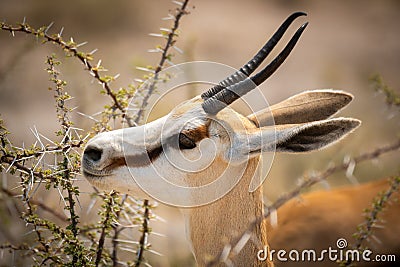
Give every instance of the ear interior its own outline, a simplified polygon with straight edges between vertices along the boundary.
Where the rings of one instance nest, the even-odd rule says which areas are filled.
[[[303,92],[272,106],[268,109],[262,110],[256,113],[249,115],[248,119],[254,122],[259,127],[271,125],[290,124],[295,124],[316,121],[326,119],[332,116],[350,103],[353,98],[351,94],[342,91],[325,89],[327,90],[316,90]]]
[[[233,143],[231,148],[227,153],[227,159],[239,162],[248,157],[254,157],[259,155],[264,152],[304,152],[316,150],[326,147],[338,141],[358,127],[361,123],[359,120],[350,118],[336,118],[319,121],[299,124],[289,124],[273,126],[267,126],[250,130],[245,133],[235,135],[236,139]]]
[[[327,120],[319,121],[297,125],[287,125],[277,126],[276,133],[277,138],[276,151],[293,152],[303,152],[321,149],[322,148],[334,143],[341,139],[360,125],[360,121],[356,119],[342,118],[336,118]]]

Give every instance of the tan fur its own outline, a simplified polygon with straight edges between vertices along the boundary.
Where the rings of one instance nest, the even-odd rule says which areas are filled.
[[[223,250],[225,245],[234,243],[236,238],[246,231],[250,223],[256,219],[263,217],[262,187],[251,193],[248,190],[250,182],[257,169],[259,158],[257,157],[249,161],[243,176],[235,187],[227,194],[218,200],[210,204],[199,207],[186,210],[184,213],[189,224],[189,236],[196,261],[199,266],[205,266],[209,260],[214,260]],[[273,266],[271,262],[262,262],[257,259],[257,252],[267,245],[266,222],[264,221],[253,229],[252,237],[256,242],[249,240],[237,256],[232,259],[234,266]],[[218,122],[211,122],[210,127],[217,128],[222,138],[227,137],[227,132],[242,129],[249,131],[254,130],[255,126],[247,119],[229,108],[217,114]],[[199,173],[188,175],[187,181],[190,186],[197,186],[207,184],[211,182],[223,172],[228,167],[224,160],[216,158],[210,167]],[[224,262],[217,266],[227,266]]]
[[[325,89],[326,90],[316,90],[303,92],[291,97],[264,110],[255,113],[248,116],[248,119],[254,122],[259,127],[266,126],[274,124],[278,125],[283,124],[295,124],[321,120],[332,116],[349,103],[354,98],[351,94],[341,91]]]
[[[278,250],[283,249],[289,251],[292,249],[302,250],[311,248],[320,251],[329,247],[336,248],[336,241],[340,238],[345,238],[350,245],[356,241],[352,235],[357,231],[357,226],[366,220],[363,214],[364,209],[371,207],[372,200],[380,193],[389,189],[389,184],[387,179],[382,179],[357,186],[348,186],[328,191],[323,191],[315,192],[303,195],[300,199],[293,199],[277,210],[278,220],[278,225],[274,227],[269,225],[268,229],[269,241],[272,249]],[[373,235],[380,240],[381,244],[371,238],[363,243],[376,254],[396,254],[398,260],[400,256],[400,241],[399,237],[400,229],[400,204],[398,201],[400,194],[397,192],[391,196],[389,204],[379,218],[383,221],[378,224],[384,228],[373,228]],[[276,266],[321,266],[321,262],[317,263],[307,262],[276,262]],[[337,263],[327,261],[322,264],[325,266],[338,266]],[[375,266],[373,262],[365,266]],[[363,262],[362,267],[367,263]]]
[[[233,190],[218,200],[211,204],[195,208],[185,211],[190,226],[189,235],[196,260],[199,266],[205,266],[208,260],[211,260],[220,255],[226,244],[236,243],[235,238],[247,230],[249,223],[263,215],[262,191],[261,187],[252,194],[243,188],[247,189],[255,171],[258,159],[251,159],[249,163],[244,176]],[[257,244],[250,239],[237,256],[232,259],[234,266],[266,266],[266,262],[257,261],[257,252],[265,246],[268,245],[267,240],[265,222],[255,227],[251,234],[257,240]],[[200,175],[204,177],[214,177],[220,173],[218,169],[216,174],[214,168],[210,168]],[[224,262],[217,266],[226,266]],[[192,177],[189,179],[198,179],[198,177]],[[220,164],[219,167],[226,167]]]

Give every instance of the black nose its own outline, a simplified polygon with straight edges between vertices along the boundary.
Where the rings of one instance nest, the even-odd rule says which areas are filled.
[[[84,157],[89,160],[93,162],[96,162],[100,160],[102,155],[103,150],[101,148],[91,147],[90,146],[86,148],[84,152]]]

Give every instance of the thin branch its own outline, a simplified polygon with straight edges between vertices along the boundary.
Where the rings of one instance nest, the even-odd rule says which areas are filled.
[[[395,106],[400,107],[400,95],[394,90],[386,84],[383,80],[382,76],[378,74],[374,74],[370,79],[370,82],[375,91],[380,92],[384,94],[386,99],[386,103],[390,106]]]
[[[114,234],[112,238],[112,244],[113,248],[112,257],[113,267],[117,267],[118,265],[118,258],[117,254],[118,252],[118,248],[119,240],[118,242],[120,232],[124,230],[126,228],[125,227],[117,225],[113,225],[114,233]],[[120,206],[123,207],[124,204],[127,199],[127,194],[123,195]],[[120,218],[121,209],[120,209],[116,212],[115,219],[118,221]]]
[[[47,62],[48,66],[47,70],[51,77],[51,81],[55,84],[54,92],[55,92],[54,96],[56,103],[56,109],[60,124],[61,128],[61,133],[64,137],[61,143],[62,145],[66,145],[70,142],[70,138],[68,136],[68,130],[72,123],[68,117],[70,111],[68,107],[65,106],[65,101],[71,97],[69,95],[64,93],[64,87],[66,84],[66,82],[59,79],[59,72],[55,69],[55,65],[61,64],[55,59],[55,56],[47,56]],[[72,184],[71,179],[71,170],[68,165],[69,165],[69,160],[67,155],[63,152],[63,161],[59,163],[61,167],[64,171],[61,175],[63,179],[62,186],[67,190],[68,196],[66,199],[68,202],[67,208],[70,214],[70,218],[69,219],[71,223],[69,226],[75,238],[77,237],[78,233],[78,220],[79,216],[76,215],[75,206],[75,201],[73,197],[78,195]],[[76,263],[77,259],[75,254],[73,261]]]
[[[106,76],[105,77],[101,76],[99,72],[104,69],[99,65],[94,67],[89,61],[93,60],[93,55],[90,53],[86,53],[82,52],[77,49],[78,45],[71,39],[71,41],[67,42],[63,40],[60,34],[49,35],[45,27],[43,27],[37,30],[33,28],[29,25],[25,23],[23,23],[18,26],[14,26],[1,23],[1,30],[8,31],[14,35],[14,32],[23,32],[27,34],[31,34],[37,37],[44,38],[46,41],[54,43],[60,46],[64,50],[72,54],[76,58],[78,58],[92,75],[102,86],[105,90],[106,94],[110,96],[113,102],[113,104],[117,109],[121,111],[122,118],[126,120],[129,126],[135,126],[132,120],[126,112],[125,108],[121,104],[118,100],[116,95],[110,86],[110,82],[115,78]]]
[[[177,32],[181,18],[189,12],[186,10],[189,0],[186,0],[181,3],[180,7],[176,9],[176,15],[172,17],[174,17],[174,23],[172,28],[168,30],[168,34],[167,39],[165,46],[161,48],[162,52],[161,58],[159,63],[154,72],[154,76],[151,83],[148,87],[148,89],[142,101],[142,103],[135,117],[134,122],[138,125],[143,115],[144,111],[148,104],[148,100],[153,93],[155,89],[158,79],[159,74],[163,68],[165,63],[169,57],[168,53],[171,47],[173,47],[176,41],[175,37],[177,36]]]
[[[150,215],[149,205],[149,201],[148,200],[144,200],[143,204],[144,210],[143,218],[142,229],[141,228],[142,234],[139,243],[139,248],[138,248],[136,261],[134,267],[139,267],[143,261],[143,256],[144,252],[147,248],[148,235],[150,230],[148,226]]]
[[[43,172],[39,171],[33,171],[32,169],[25,166],[24,165],[17,162],[15,162],[14,157],[9,155],[5,155],[5,156],[0,157],[0,163],[6,163],[10,165],[12,164],[12,167],[15,167],[19,172],[31,174],[40,180],[43,180],[46,179],[56,183],[57,179],[55,176],[51,175],[44,174]]]
[[[109,195],[104,198],[104,203],[103,207],[104,209],[103,214],[103,218],[101,224],[102,225],[101,232],[99,239],[96,253],[95,266],[99,266],[100,262],[102,259],[102,254],[104,249],[105,241],[107,234],[108,234],[111,227],[111,223],[114,217],[113,217],[114,198],[116,197],[117,193],[113,190]]]
[[[60,220],[64,222],[67,222],[67,217],[64,215],[60,213],[59,213],[52,208],[48,206],[44,203],[38,200],[32,199],[31,197],[30,202],[30,203],[41,208],[43,210],[47,212]],[[5,188],[1,187],[0,186],[0,191],[5,194],[9,197],[16,197],[20,195],[20,194],[15,193]]]
[[[24,179],[22,174],[20,174],[21,181],[23,189],[22,192],[22,198],[26,206],[27,214],[28,216],[21,215],[21,219],[22,217],[27,223],[31,223],[33,227],[34,233],[35,233],[37,237],[37,241],[41,244],[44,250],[48,255],[50,251],[50,247],[43,237],[42,233],[39,229],[39,227],[37,224],[30,222],[28,218],[36,216],[34,214],[34,209],[31,202],[29,197],[28,194],[29,191],[26,184],[24,183]]]
[[[374,225],[378,222],[379,216],[385,209],[392,195],[399,190],[400,186],[400,176],[392,178],[388,189],[378,194],[374,199],[372,203],[371,208],[365,211],[365,221],[357,227],[358,231],[353,235],[356,240],[355,244],[351,247],[359,251],[363,251],[362,243],[373,234],[373,229]],[[349,258],[346,262],[342,262],[340,266],[352,266],[353,259]]]
[[[17,246],[10,244],[3,244],[1,245],[0,246],[0,250],[7,249],[9,249],[17,251],[22,250],[22,251],[25,250],[29,250],[27,251],[31,250],[31,247],[27,246],[29,245],[23,244]]]

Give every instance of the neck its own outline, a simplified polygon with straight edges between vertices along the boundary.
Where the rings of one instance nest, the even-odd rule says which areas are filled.
[[[227,194],[220,199],[208,205],[190,209],[184,211],[188,229],[187,230],[194,255],[199,266],[205,266],[210,260],[214,260],[219,258],[226,244],[235,246],[238,242],[242,234],[249,230],[249,224],[257,218],[261,218],[263,214],[262,187],[251,193],[248,190],[250,182],[256,170],[258,159],[253,159],[248,162],[247,168],[243,176],[235,187]],[[263,266],[267,263],[257,260],[257,252],[267,246],[267,241],[265,223],[263,222],[255,226],[249,233],[251,236],[241,249],[233,247],[231,251],[234,256],[227,259],[237,266]],[[222,267],[227,264],[221,262]],[[268,262],[269,267],[273,264]],[[210,176],[210,173],[205,174]]]

